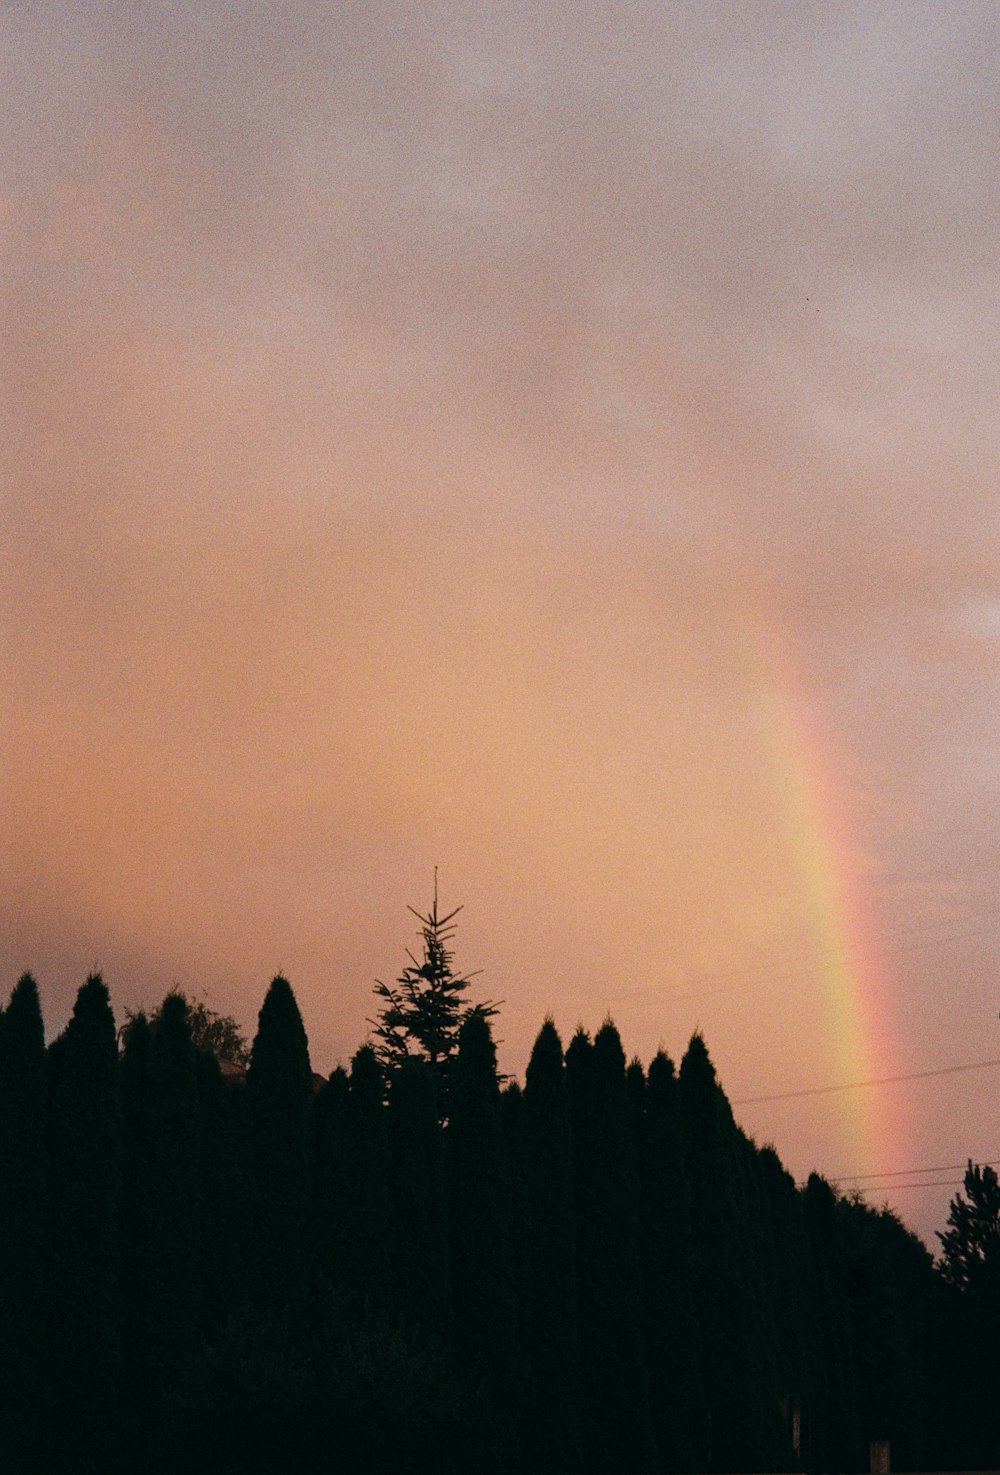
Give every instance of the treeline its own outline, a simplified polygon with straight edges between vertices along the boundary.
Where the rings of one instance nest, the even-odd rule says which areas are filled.
[[[799,1190],[772,1149],[759,1149],[736,1124],[700,1035],[693,1037],[678,1069],[661,1051],[647,1068],[627,1060],[612,1022],[563,1046],[552,1022],[542,1025],[521,1087],[499,1082],[488,1018],[473,1012],[462,1023],[444,1123],[431,1066],[412,1055],[386,1075],[370,1045],[324,1081],[314,1076],[295,995],[282,977],[269,987],[245,1074],[193,1045],[187,1001],[171,994],[151,1021],[137,1015],[119,1040],[106,986],[97,975],[85,981],[65,1032],[46,1048],[37,988],[26,974],[0,1017],[0,1469],[12,1474],[61,1470],[474,1472],[517,1475],[866,1470],[870,1439],[891,1440],[895,1469],[968,1468],[993,1462],[991,1412],[967,1398],[970,1347],[963,1292],[936,1273],[929,1253],[892,1214],[838,1196],[817,1176]]]

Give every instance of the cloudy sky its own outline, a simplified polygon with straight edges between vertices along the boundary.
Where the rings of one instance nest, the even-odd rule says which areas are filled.
[[[439,867],[443,905],[464,903],[456,957],[503,1006],[501,1063],[518,1073],[547,1011],[567,1035],[613,1014],[630,1054],[680,1053],[699,1026],[742,1123],[799,1174],[858,1175],[926,1236],[943,1224],[958,1162],[1000,1159],[1000,1069],[923,1074],[1000,1058],[996,956],[1000,889],[1000,487],[998,481],[1000,10],[988,0],[801,0],[449,4],[6,0],[0,12],[2,334],[3,989],[31,968],[54,1033],[88,969],[102,968],[119,1012],[183,986],[253,1028],[267,982],[280,968],[295,986],[319,1071],[346,1060],[365,1036],[373,979],[396,976]],[[765,1103],[748,1098],[906,1075],[918,1079]],[[918,1167],[936,1187],[904,1189]]]

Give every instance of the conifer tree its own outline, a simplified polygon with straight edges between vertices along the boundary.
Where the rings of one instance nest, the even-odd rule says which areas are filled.
[[[474,1013],[488,1019],[495,1016],[499,1008],[492,1000],[470,1006],[463,1001],[473,975],[456,972],[451,945],[456,929],[455,918],[463,908],[459,907],[444,916],[439,911],[436,867],[433,903],[426,916],[408,907],[420,923],[422,950],[419,958],[407,949],[409,961],[393,987],[377,980],[374,993],[381,1002],[376,1019],[367,1021],[372,1025],[376,1054],[388,1078],[408,1055],[416,1053],[429,1062],[437,1087],[441,1120],[448,1116],[452,1073],[462,1025]]]
[[[0,1469],[28,1469],[39,1438],[38,1419],[39,1392],[44,1376],[43,1297],[47,1271],[44,1235],[46,1203],[46,1087],[44,1031],[37,989],[31,974],[24,974],[15,986],[7,1010],[0,1015]]]
[[[690,1471],[703,1467],[707,1446],[707,1416],[702,1378],[702,1343],[692,1276],[694,1254],[691,1199],[677,1079],[673,1062],[661,1049],[650,1063],[644,1101],[640,1154],[645,1331],[651,1387],[651,1404],[662,1471]]]
[[[767,1462],[762,1446],[759,1395],[747,1294],[744,1233],[748,1212],[735,1123],[701,1035],[693,1035],[680,1067],[679,1082],[693,1214],[693,1274],[702,1326],[704,1384],[709,1417],[709,1470],[763,1469]]]
[[[942,1282],[937,1317],[942,1329],[940,1340],[946,1350],[938,1360],[938,1383],[950,1389],[952,1414],[946,1422],[946,1439],[954,1440],[954,1430],[961,1429],[963,1468],[994,1466],[1000,1461],[1000,1442],[991,1413],[995,1391],[1000,1382],[1000,1352],[997,1341],[997,1328],[1000,1323],[1000,1183],[993,1167],[974,1165],[970,1159],[964,1176],[963,1191],[951,1200],[946,1230],[937,1234],[943,1249],[938,1273]]]
[[[817,1307],[809,1246],[806,1235],[801,1199],[791,1175],[785,1170],[773,1148],[765,1147],[756,1156],[768,1213],[769,1235],[768,1279],[773,1311],[773,1333],[784,1423],[784,1455],[796,1470],[811,1460],[811,1426],[817,1380],[817,1351],[815,1341]],[[798,1449],[793,1443],[797,1431]]]
[[[1000,1314],[1000,1180],[995,1169],[988,1164],[982,1167],[969,1160],[963,1181],[963,1191],[951,1200],[946,1230],[937,1234],[942,1246],[941,1275],[946,1282],[971,1295],[983,1294],[993,1298],[995,1311]]]
[[[147,1294],[151,1250],[155,1237],[152,1173],[149,1146],[149,1058],[152,1041],[148,1018],[143,1010],[129,1014],[120,1035],[119,1082],[122,1119],[122,1154],[120,1263],[123,1303],[123,1343],[124,1357],[123,1390],[125,1433],[134,1451],[139,1448],[150,1424],[150,1401],[153,1395],[147,1354],[150,1317]]]
[[[815,1308],[815,1382],[811,1407],[803,1410],[807,1454],[810,1470],[860,1469],[866,1452],[859,1412],[854,1343],[849,1316],[849,1288],[842,1233],[837,1215],[835,1194],[826,1180],[813,1172],[802,1191],[803,1216],[810,1250]]]
[[[344,1290],[348,1259],[348,1222],[350,1194],[349,1147],[349,1110],[350,1082],[346,1071],[338,1065],[315,1096],[311,1114],[312,1238],[313,1259],[321,1282]]]
[[[271,984],[262,1006],[247,1076],[247,1087],[253,1127],[255,1173],[258,1203],[260,1293],[266,1304],[280,1305],[300,1290],[303,1283],[309,1216],[309,1135],[312,1081],[307,1038],[290,983],[280,975]]]
[[[602,1471],[625,1468],[639,1473],[655,1466],[647,1371],[643,1348],[638,1184],[625,1077],[625,1057],[616,1028],[608,1019],[591,1044],[578,1032],[567,1053],[577,1167],[578,1265],[585,1455],[590,1469]]]
[[[223,1076],[219,1060],[213,1051],[198,1049],[196,1066],[201,1142],[200,1171],[202,1211],[202,1251],[201,1306],[203,1327],[209,1336],[232,1313],[245,1307],[248,1299],[254,1255],[255,1208],[251,1134],[245,1081],[236,1075]]]
[[[499,1459],[502,1467],[512,1461],[516,1434],[509,1412],[513,1382],[516,1337],[511,1238],[510,1186],[502,1132],[495,1049],[487,1019],[473,1012],[462,1025],[454,1073],[451,1117],[447,1133],[447,1163],[456,1349],[461,1366],[481,1377],[495,1417],[506,1417],[500,1444],[478,1449],[472,1462],[480,1466]]]
[[[148,1083],[148,1155],[151,1204],[151,1227],[146,1284],[147,1324],[146,1352],[153,1387],[166,1385],[174,1368],[190,1352],[200,1319],[202,1226],[201,1143],[196,1059],[187,1014],[187,1000],[176,992],[164,999],[150,1049]]]
[[[406,1326],[433,1332],[445,1343],[452,1333],[452,1311],[445,1174],[442,1134],[438,1119],[436,1088],[429,1063],[414,1055],[404,1060],[391,1079],[389,1098],[390,1179],[393,1209],[393,1279],[395,1303]]]
[[[373,1047],[365,1045],[354,1056],[351,1067],[348,1106],[348,1200],[346,1206],[347,1231],[343,1282],[353,1300],[378,1312],[389,1309],[391,1294],[391,1203],[389,1189],[389,1152],[384,1098],[385,1082]]]
[[[119,1428],[118,1392],[121,1374],[121,1305],[119,1243],[121,1167],[121,1123],[117,1073],[117,1037],[108,991],[96,973],[79,990],[70,1023],[49,1049],[49,1105],[48,1126],[51,1193],[50,1349],[51,1390],[49,1456],[52,1468],[105,1469],[113,1463]]]
[[[887,1208],[874,1209],[858,1197],[838,1200],[837,1211],[844,1237],[861,1413],[866,1439],[888,1440],[903,1469],[924,1469],[924,1425],[928,1391],[924,1352],[932,1279],[932,1259],[926,1248]]]
[[[571,1125],[561,1041],[553,1021],[547,1018],[536,1040],[525,1076],[525,1153],[524,1286],[521,1299],[522,1337],[529,1366],[525,1416],[524,1459],[526,1472],[556,1475],[579,1468],[581,1462],[579,1388],[580,1377],[576,1263],[576,1228]]]
[[[759,1153],[755,1143],[734,1123],[733,1139],[739,1201],[743,1209],[734,1226],[738,1235],[748,1343],[752,1380],[748,1388],[757,1468],[769,1470],[787,1470],[794,1465],[790,1422],[782,1408],[787,1408],[788,1386],[782,1365],[777,1309],[781,1294],[771,1202],[764,1185]]]

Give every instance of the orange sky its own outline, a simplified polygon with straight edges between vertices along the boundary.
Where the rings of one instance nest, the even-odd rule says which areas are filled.
[[[102,967],[120,1011],[182,985],[252,1028],[270,975],[282,968],[297,989],[317,1069],[328,1070],[363,1040],[374,977],[395,977],[438,864],[444,905],[464,904],[456,954],[502,1008],[502,1063],[519,1072],[547,1010],[565,1033],[614,1015],[629,1053],[680,1052],[699,1025],[733,1099],[1000,1057],[996,980],[1000,759],[996,715],[1000,612],[997,15],[979,3],[524,6],[258,3],[238,7],[19,3],[0,14],[4,139],[0,194],[3,337],[3,971],[37,973],[50,1030],[60,1029],[87,969]],[[795,1171],[843,1175],[1000,1159],[995,1069],[737,1110]],[[884,1194],[925,1236],[944,1222],[950,1188]]]

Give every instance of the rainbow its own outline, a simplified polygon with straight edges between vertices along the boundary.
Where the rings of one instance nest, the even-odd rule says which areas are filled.
[[[890,982],[859,837],[861,828],[852,812],[851,785],[844,777],[831,736],[818,718],[788,642],[781,639],[779,622],[757,600],[743,606],[741,623],[749,658],[751,689],[766,764],[781,806],[781,816],[815,953],[815,964],[803,969],[803,988],[813,979],[822,991],[821,1009],[833,1039],[834,1072],[827,1081],[802,1081],[803,1086],[871,1081],[897,1072],[899,1056]],[[844,1127],[840,1150],[857,1171],[877,1171],[886,1164],[903,1160],[904,1134],[895,1094],[860,1088],[833,1095]]]

